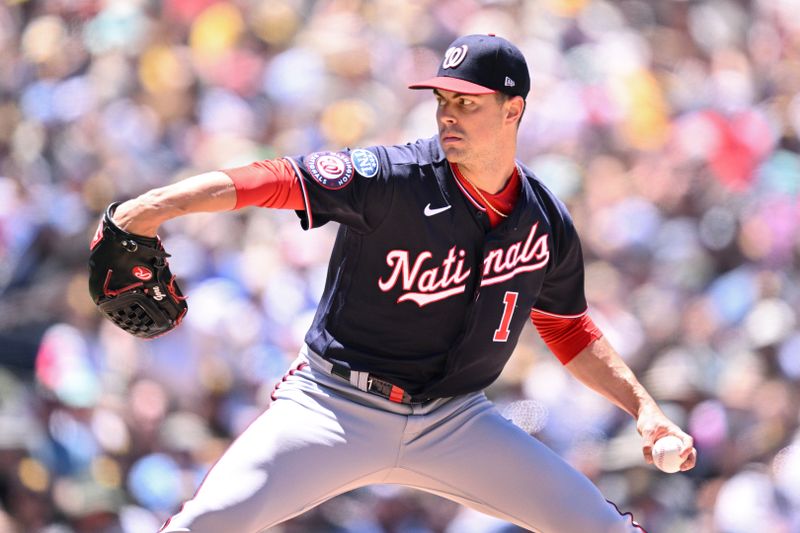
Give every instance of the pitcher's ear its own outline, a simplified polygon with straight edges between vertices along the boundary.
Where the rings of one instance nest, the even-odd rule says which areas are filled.
[[[522,116],[524,112],[526,104],[525,100],[520,96],[515,96],[510,98],[507,102],[507,107],[506,118],[511,121],[515,121],[518,123]]]

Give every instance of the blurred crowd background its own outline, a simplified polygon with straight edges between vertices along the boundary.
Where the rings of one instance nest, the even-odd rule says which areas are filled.
[[[170,221],[161,233],[190,304],[187,319],[178,330],[153,342],[136,341],[100,318],[87,292],[88,243],[106,204],[200,172],[310,151],[403,142],[435,134],[435,101],[427,92],[406,90],[407,83],[433,74],[447,44],[459,34],[494,32],[518,44],[528,58],[533,83],[520,133],[519,156],[569,205],[583,238],[591,314],[668,413],[694,436],[700,459],[694,471],[670,476],[644,464],[632,420],[570,378],[529,327],[504,374],[488,393],[508,415],[591,477],[622,509],[632,511],[651,533],[800,533],[800,260],[800,0],[163,0],[6,0],[0,4],[0,533],[152,533],[192,492],[226,446],[269,404],[269,391],[295,356],[320,295],[335,225],[303,233],[294,213],[254,209]],[[438,498],[392,486],[377,486],[342,496],[271,531],[289,533],[508,533],[520,530]]]

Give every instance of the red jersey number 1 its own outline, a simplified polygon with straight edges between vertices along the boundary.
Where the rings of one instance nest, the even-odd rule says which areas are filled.
[[[504,308],[500,324],[494,333],[493,342],[505,342],[508,340],[510,332],[510,323],[515,310],[518,297],[518,292],[507,291],[504,296],[503,300]]]

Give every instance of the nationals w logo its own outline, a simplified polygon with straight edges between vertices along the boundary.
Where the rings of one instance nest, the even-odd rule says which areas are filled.
[[[447,50],[442,64],[442,68],[445,69],[457,67],[465,58],[469,47],[466,44],[459,47],[452,47]]]

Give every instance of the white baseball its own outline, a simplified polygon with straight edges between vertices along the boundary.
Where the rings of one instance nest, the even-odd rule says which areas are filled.
[[[653,447],[652,453],[655,465],[661,470],[668,473],[674,473],[679,471],[680,467],[684,460],[680,455],[682,445],[682,441],[677,437],[670,435],[661,438],[656,441]]]

